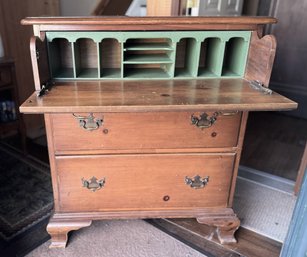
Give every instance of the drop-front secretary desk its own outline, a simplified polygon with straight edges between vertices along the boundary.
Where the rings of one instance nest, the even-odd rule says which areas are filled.
[[[105,219],[194,217],[200,223],[215,226],[217,235],[222,244],[235,242],[234,234],[240,223],[232,209],[232,204],[245,127],[249,111],[296,109],[295,103],[267,88],[274,59],[276,44],[274,37],[270,35],[262,37],[262,29],[265,24],[277,22],[274,18],[178,17],[89,17],[85,18],[26,18],[21,23],[25,25],[33,25],[34,35],[29,42],[36,90],[19,109],[24,113],[43,113],[45,118],[55,205],[55,209],[47,229],[52,238],[52,247],[65,247],[68,232],[90,225],[92,220]]]

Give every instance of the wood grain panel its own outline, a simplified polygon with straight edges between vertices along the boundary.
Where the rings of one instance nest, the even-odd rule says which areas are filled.
[[[272,95],[264,94],[254,89],[250,86],[248,81],[240,79],[195,79],[193,80],[157,80],[135,81],[111,81],[75,82],[58,82],[46,96],[38,97],[35,92],[20,108],[21,112],[28,113],[43,113],[48,112],[52,113],[63,112],[133,112],[162,111],[197,111],[201,110],[212,111],[276,110],[287,109],[293,109],[297,107],[296,103],[274,92]]]
[[[252,34],[249,52],[245,74],[245,78],[249,80],[256,80],[261,82],[268,87],[273,66],[276,50],[276,38],[272,35],[267,35],[262,38],[258,38],[257,32],[253,32]]]
[[[45,40],[41,41],[38,37],[33,36],[30,40],[30,50],[32,66],[35,88],[36,90],[40,90],[42,85],[47,81],[50,79],[49,67],[47,55],[47,48]]]
[[[235,154],[188,154],[182,155],[178,154],[170,155],[166,154],[164,155],[115,155],[72,157],[56,157],[56,162],[58,174],[60,205],[61,212],[65,212],[119,210],[138,210],[186,208],[219,207],[226,207],[228,198],[227,196],[231,181],[231,174]],[[194,189],[185,184],[185,176],[193,177],[196,175],[205,176],[209,176],[209,180],[208,185],[201,189]],[[93,192],[82,186],[81,178],[89,179],[93,176],[99,179],[105,178],[105,186],[100,190]],[[165,200],[167,196],[169,200]]]
[[[77,119],[71,114],[52,114],[54,145],[56,152],[91,150],[108,149],[118,150],[135,149],[141,151],[144,149],[198,148],[221,147],[236,147],[240,123],[241,113],[229,116],[219,115],[215,123],[209,128],[201,129],[191,124],[191,116],[194,112],[162,112],[160,113],[107,113],[109,114],[94,113],[94,117],[103,119],[103,126],[96,130],[92,131],[88,131],[80,127]],[[199,117],[198,111],[195,116]],[[89,114],[78,114],[82,116]],[[208,113],[210,117],[213,113]]]
[[[253,24],[266,24],[275,23],[278,21],[274,18],[270,17],[243,17],[245,16],[237,17],[183,17],[140,17],[115,16],[113,17],[97,17],[93,16],[91,17],[30,17],[22,20],[22,24],[25,25],[47,24],[52,25],[81,25],[79,24],[88,25],[133,25],[137,24],[141,25],[148,24],[152,25],[171,24],[183,24],[187,23],[190,27],[196,24],[200,24],[204,23],[212,25],[213,24],[226,24],[230,26],[240,24],[246,25]]]

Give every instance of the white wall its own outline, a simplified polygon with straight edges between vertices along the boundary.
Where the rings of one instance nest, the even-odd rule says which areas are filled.
[[[89,16],[96,6],[98,4],[99,0],[60,0],[60,12],[61,16]]]

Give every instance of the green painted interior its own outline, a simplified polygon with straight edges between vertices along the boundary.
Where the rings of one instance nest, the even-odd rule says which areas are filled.
[[[250,31],[184,31],[140,32],[103,32],[99,31],[93,32],[76,32],[69,31],[65,32],[46,32],[51,78],[62,80],[105,79],[143,79],[210,78],[238,78],[243,77],[246,64],[251,33]]]

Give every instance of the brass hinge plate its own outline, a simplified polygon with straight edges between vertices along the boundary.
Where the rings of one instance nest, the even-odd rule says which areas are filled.
[[[44,95],[49,91],[50,91],[52,87],[54,84],[54,82],[53,82],[49,80],[50,81],[46,81],[43,85],[42,83],[41,89],[38,93],[37,95],[38,97],[42,97]]]
[[[250,80],[250,84],[252,88],[263,93],[263,94],[267,94],[271,95],[273,92],[272,90],[264,86],[263,87],[263,83],[259,81],[255,80],[251,81]]]

